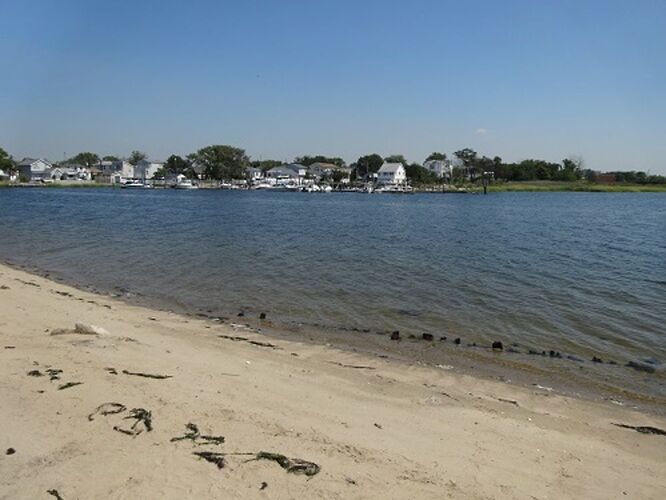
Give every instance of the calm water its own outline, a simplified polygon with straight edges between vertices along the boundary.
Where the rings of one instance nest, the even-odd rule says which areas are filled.
[[[614,384],[643,384],[641,390],[664,396],[666,349],[666,194],[536,193],[507,193],[484,196],[444,195],[415,195],[411,196],[210,191],[139,191],[72,189],[0,189],[0,259],[32,266],[69,280],[108,291],[120,286],[168,306],[221,313],[268,311],[273,319],[307,324],[436,333],[482,344],[497,340],[542,350],[554,349],[588,359],[594,355],[624,364],[629,360],[646,360],[658,369],[656,375],[645,376],[622,366]]]

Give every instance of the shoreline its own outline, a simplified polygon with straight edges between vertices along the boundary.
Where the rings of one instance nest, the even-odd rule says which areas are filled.
[[[602,183],[549,181],[511,181],[502,183],[493,183],[488,186],[488,194],[494,194],[508,192],[576,192],[599,193],[666,193],[666,185],[660,184],[641,184],[619,183],[606,184]],[[43,184],[20,183],[0,182],[0,188],[31,188],[62,189],[71,188],[76,189],[89,188],[93,189],[102,188],[121,188],[117,185],[92,182],[53,183]],[[443,191],[440,186],[425,186],[414,188],[413,194],[483,194],[483,188],[478,185],[452,186],[456,189]],[[218,189],[222,188],[210,186],[199,186],[203,190]],[[154,186],[158,189],[170,189],[163,186]],[[463,191],[456,191],[459,187]]]
[[[0,389],[4,403],[0,409],[2,450],[13,448],[15,453],[1,456],[0,498],[42,498],[47,489],[57,489],[64,499],[118,496],[180,498],[187,496],[366,498],[387,497],[450,498],[619,498],[628,497],[658,498],[665,488],[666,436],[640,433],[613,423],[666,429],[666,419],[615,405],[562,396],[542,388],[527,388],[471,376],[426,365],[261,334],[241,324],[215,322],[147,308],[82,290],[0,264],[1,343]],[[311,478],[288,473],[274,463],[228,456],[222,470],[191,455],[196,451],[229,452],[271,451],[317,463],[322,470]],[[127,422],[117,415],[87,417],[108,401],[151,411],[154,429],[133,437],[113,430]],[[191,441],[171,442],[171,438],[183,435],[187,423],[197,424],[204,434],[225,435],[225,444],[204,446]],[[58,329],[73,329],[76,322],[107,329],[105,335],[51,334]],[[28,376],[27,372],[59,369],[58,379]],[[164,379],[144,378],[136,373],[169,376]],[[72,381],[82,384],[58,390]]]
[[[337,325],[310,324],[277,317],[268,311],[266,320],[259,320],[260,312],[257,308],[242,308],[241,314],[236,311],[216,311],[194,308],[173,300],[169,301],[124,288],[100,289],[90,284],[80,283],[35,267],[0,260],[1,265],[86,292],[117,300],[128,305],[169,313],[214,324],[240,324],[254,332],[273,339],[330,347],[346,352],[381,358],[408,365],[416,364],[453,372],[482,380],[497,381],[526,389],[541,387],[556,394],[593,402],[607,403],[666,417],[666,398],[661,394],[652,392],[664,378],[663,368],[635,361],[637,369],[605,357],[605,362],[595,356],[582,359],[581,354],[534,349],[528,345],[514,343],[504,346],[503,351],[495,351],[490,344],[478,344],[466,338],[444,337],[433,335],[433,340],[423,340],[422,336],[407,332],[399,332],[400,342],[391,341],[392,331]],[[617,383],[622,379],[632,379],[632,390]],[[641,392],[637,384],[651,384]],[[541,346],[548,349],[552,346]]]

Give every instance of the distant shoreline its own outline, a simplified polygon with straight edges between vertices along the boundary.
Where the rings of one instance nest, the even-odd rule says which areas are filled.
[[[666,192],[666,185],[658,184],[628,184],[624,183],[610,184],[593,183],[585,181],[568,182],[554,181],[517,181],[513,182],[494,183],[488,186],[488,193],[515,192],[590,192],[611,193],[632,192],[636,193],[643,192],[651,193]],[[37,184],[0,182],[0,188],[52,188],[56,189],[71,188],[81,189],[86,188],[98,189],[103,188],[116,188],[120,186],[91,182]],[[421,186],[413,188],[416,193],[437,193],[456,194],[456,191],[442,191],[441,186]],[[482,187],[474,185],[461,186],[469,192],[477,194],[482,192]]]

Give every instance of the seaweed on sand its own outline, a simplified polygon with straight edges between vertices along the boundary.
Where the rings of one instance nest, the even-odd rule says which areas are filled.
[[[137,426],[142,423],[144,428],[149,432],[152,431],[152,415],[150,411],[142,408],[135,408],[130,411],[128,416],[124,417],[124,420],[130,419],[134,419],[135,421],[129,429],[119,427],[114,425],[113,429],[119,432],[133,436],[137,436],[145,430]]]
[[[197,425],[192,423],[188,423],[185,427],[189,430],[182,436],[172,438],[170,441],[173,442],[184,440],[190,440],[199,445],[222,444],[225,440],[224,436],[201,435]]]

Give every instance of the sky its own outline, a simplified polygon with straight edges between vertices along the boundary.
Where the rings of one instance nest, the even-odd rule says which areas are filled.
[[[248,0],[226,1],[0,0],[0,146],[17,158],[28,156],[60,160],[82,151],[127,156],[133,150],[144,150],[153,160],[163,160],[171,154],[184,155],[211,144],[229,144],[244,148],[253,159],[290,160],[305,153],[341,156],[350,163],[365,153],[402,154],[410,161],[422,162],[433,150],[450,154],[467,146],[490,158],[497,155],[510,162],[534,157],[555,162],[572,155],[582,157],[586,167],[598,170],[643,170],[666,175],[666,1],[564,0],[447,1],[443,0]]]

